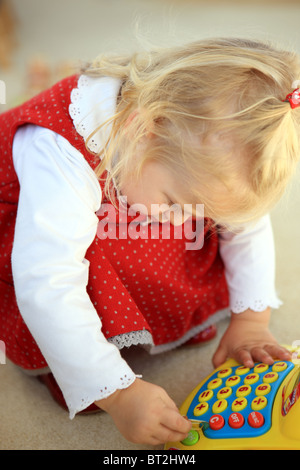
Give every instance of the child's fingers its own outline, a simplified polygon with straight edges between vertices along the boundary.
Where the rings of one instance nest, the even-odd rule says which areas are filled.
[[[275,359],[286,360],[290,360],[291,358],[291,353],[285,348],[279,345],[275,344],[276,345],[271,344],[270,345],[266,345],[265,348],[271,356]]]
[[[151,423],[148,419],[148,428],[145,427],[143,430],[143,435],[139,435],[139,442],[146,442],[152,445],[157,445],[172,441],[181,441],[186,438],[192,426],[191,422],[186,420],[185,418],[180,415],[180,413],[172,408],[165,407],[161,411],[159,417],[161,418],[157,422],[155,418]]]
[[[168,441],[180,441],[186,438],[188,434],[192,427],[192,423],[186,419],[177,412],[169,409],[166,409],[164,413],[162,413],[160,422],[156,428],[155,432],[152,437],[153,437],[160,441],[160,443],[165,443]]]
[[[255,347],[251,349],[251,353],[252,357],[255,362],[262,362],[266,364],[271,365],[274,363],[274,360],[271,354],[263,347]]]
[[[156,439],[158,444],[164,444],[171,441],[172,442],[176,442],[184,440],[188,435],[188,433],[180,433],[161,426],[158,431],[156,435],[152,438]]]
[[[291,357],[290,353],[284,348],[276,344],[268,344],[262,347],[255,347],[251,348],[250,353],[252,358],[254,362],[262,362],[271,365],[274,363],[274,359],[289,360]]]
[[[254,362],[251,354],[250,351],[249,351],[245,349],[240,349],[242,350],[238,350],[234,355],[234,359],[235,359],[240,363],[247,367],[251,368],[254,366]]]
[[[251,353],[254,361],[259,362],[263,362],[271,366],[274,362],[274,359],[289,360],[291,357],[290,353],[284,348],[278,345],[274,344],[268,344],[262,347],[256,347],[251,349]]]
[[[223,346],[219,346],[212,359],[213,365],[215,368],[220,366],[221,365],[226,361],[227,357],[227,349],[222,347]]]
[[[192,426],[191,422],[184,418],[178,411],[171,409],[166,409],[164,413],[161,415],[160,424],[169,430],[183,434],[187,434],[190,430]]]

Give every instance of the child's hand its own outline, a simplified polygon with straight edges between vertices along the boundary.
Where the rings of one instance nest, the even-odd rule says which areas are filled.
[[[187,437],[187,435],[191,428],[191,423],[181,416],[175,404],[164,390],[160,387],[144,381],[140,379],[136,379],[132,385],[125,389],[119,390],[107,398],[96,402],[99,407],[109,413],[112,417],[117,427],[126,439],[132,442],[153,445],[165,444],[168,441],[180,441]]]
[[[273,358],[284,360],[290,360],[291,354],[284,348],[279,345],[269,331],[268,326],[270,315],[270,308],[262,312],[256,312],[248,310],[240,314],[232,314],[231,322],[220,343],[216,352],[213,357],[213,361],[214,367],[218,367],[230,357],[242,364],[250,368],[254,366],[254,362],[263,362],[270,365],[274,362]]]

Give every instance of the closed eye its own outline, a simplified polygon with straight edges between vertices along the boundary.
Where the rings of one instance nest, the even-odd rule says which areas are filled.
[[[169,211],[171,208],[173,212],[180,212],[182,213],[184,209],[183,210],[183,206],[180,203],[176,202],[175,202],[171,199],[167,193],[163,194],[165,195],[167,202],[168,207],[169,205]]]
[[[175,203],[171,200],[169,200],[167,204],[170,206],[177,204]]]
[[[167,194],[165,194],[167,201],[167,205],[169,206],[178,205],[178,203],[176,203],[167,196]]]
[[[178,210],[182,211],[182,208],[180,204],[175,202],[171,200],[169,200],[168,203],[169,207],[173,207],[171,208],[175,211],[180,211]]]

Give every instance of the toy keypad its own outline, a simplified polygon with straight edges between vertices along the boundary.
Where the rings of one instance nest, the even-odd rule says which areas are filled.
[[[272,407],[278,388],[284,379],[295,365],[289,361],[276,361],[272,366],[259,362],[252,368],[241,366],[226,367],[215,372],[201,387],[194,396],[187,412],[187,417],[194,421],[205,422],[209,424],[202,427],[203,434],[208,438],[214,439],[255,437],[263,434],[269,430],[271,426]],[[188,438],[182,443],[186,445],[195,444],[196,434],[189,439],[194,444],[190,443]]]

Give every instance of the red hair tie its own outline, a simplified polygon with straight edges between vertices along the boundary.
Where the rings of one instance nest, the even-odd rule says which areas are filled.
[[[300,106],[300,88],[296,88],[293,92],[289,93],[283,101],[285,102],[289,102],[291,106],[292,109],[296,108]]]

